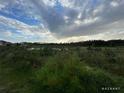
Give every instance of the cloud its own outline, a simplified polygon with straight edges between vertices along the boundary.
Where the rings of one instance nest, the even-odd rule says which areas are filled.
[[[56,34],[56,36],[60,37],[64,37],[80,35],[86,35],[93,34],[102,33],[100,30],[101,27],[107,24],[110,24],[116,21],[123,19],[124,15],[123,9],[124,5],[123,1],[121,0],[104,0],[100,2],[99,0],[72,0],[72,2],[71,2],[68,0],[59,0],[59,3],[61,3],[61,7],[63,8],[62,14],[57,13],[57,12],[53,6],[54,4],[55,6],[55,1],[53,1],[54,3],[51,7],[48,3],[52,2],[52,0],[46,3],[40,2],[40,3],[35,0],[35,1],[32,0],[36,7],[38,8],[41,13],[41,15],[46,23],[47,23],[48,27],[50,30],[52,32]],[[119,7],[115,7],[115,4],[119,5],[117,6]],[[66,17],[68,19],[65,19],[65,15]],[[80,18],[78,18],[79,16],[80,14]],[[82,10],[83,8],[83,12]],[[93,3],[94,2],[96,3]]]
[[[41,43],[43,38],[46,42],[47,39],[49,42],[49,37],[51,40],[55,38],[52,37],[52,34],[46,29],[48,28],[43,28],[45,27],[41,24],[37,26],[31,26],[24,23],[16,20],[14,19],[7,18],[2,16],[0,16],[0,24],[1,22],[0,26],[1,24],[6,25],[7,28],[6,31],[1,31],[6,29],[5,28],[5,27],[4,25],[3,28],[4,26],[3,30],[1,27],[0,29],[0,33],[3,34],[4,32],[4,35],[8,36],[8,33],[10,36],[10,32],[11,30],[11,35],[13,38],[12,34],[16,37],[21,39],[21,40],[23,39],[27,41],[30,41],[30,39],[34,39],[36,38],[40,39],[37,41],[41,41]]]
[[[6,24],[10,27],[14,28],[18,32],[24,37],[28,36],[33,38],[31,39],[33,40],[35,36],[35,40],[48,41],[54,40],[56,42],[63,41],[75,41],[93,39],[110,39],[110,37],[114,39],[115,38],[123,38],[122,35],[124,34],[118,34],[124,32],[124,10],[123,12],[124,6],[124,1],[122,0],[8,0],[1,0],[0,3],[0,11],[4,12],[8,12],[9,15],[14,13],[16,14],[16,18],[15,18],[1,14],[0,19],[1,23]],[[14,9],[21,9],[21,11],[17,13],[17,12],[8,11]],[[38,19],[38,24],[34,23],[33,22],[33,20],[37,21]],[[11,31],[13,34],[14,32]],[[32,23],[33,23],[33,24],[29,24]],[[106,34],[109,33],[108,35]]]

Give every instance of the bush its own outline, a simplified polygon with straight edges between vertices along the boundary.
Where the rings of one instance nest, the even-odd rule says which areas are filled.
[[[72,54],[71,56],[65,55],[60,55],[50,59],[48,60],[50,61],[46,63],[45,66],[40,69],[36,74],[36,76],[33,82],[33,93],[104,93],[106,92],[101,89],[103,87],[115,86],[116,84],[114,80],[107,74],[106,74],[102,71],[91,68],[80,62],[79,63],[79,58],[75,55]],[[115,92],[109,91],[105,93],[113,93]]]

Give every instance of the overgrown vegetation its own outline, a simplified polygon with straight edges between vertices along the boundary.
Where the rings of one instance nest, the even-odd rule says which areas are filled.
[[[86,47],[73,45],[49,45],[25,44],[21,45],[17,44],[11,44],[13,45],[5,46],[0,46],[0,93],[124,93],[124,48],[123,46],[115,47],[102,47],[90,46]],[[101,88],[106,88],[112,87],[110,88],[120,88],[117,90],[104,90]]]

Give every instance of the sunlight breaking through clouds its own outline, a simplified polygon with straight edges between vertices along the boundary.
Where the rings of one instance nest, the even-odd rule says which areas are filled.
[[[84,40],[95,39],[124,39],[123,32],[124,32],[124,10],[123,12],[124,6],[124,0],[0,0],[0,38],[5,39],[7,39],[15,42],[22,41],[30,41],[35,42],[33,41],[46,42],[58,42],[63,41],[63,40],[68,42]],[[5,32],[7,36],[8,34],[8,37],[5,36]]]

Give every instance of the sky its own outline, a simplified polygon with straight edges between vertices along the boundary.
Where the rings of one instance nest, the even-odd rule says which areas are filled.
[[[90,40],[96,40],[100,39],[104,40],[119,39],[124,39],[124,0],[0,0],[0,40],[5,40],[13,42],[45,42],[49,43],[64,42],[74,42]]]

